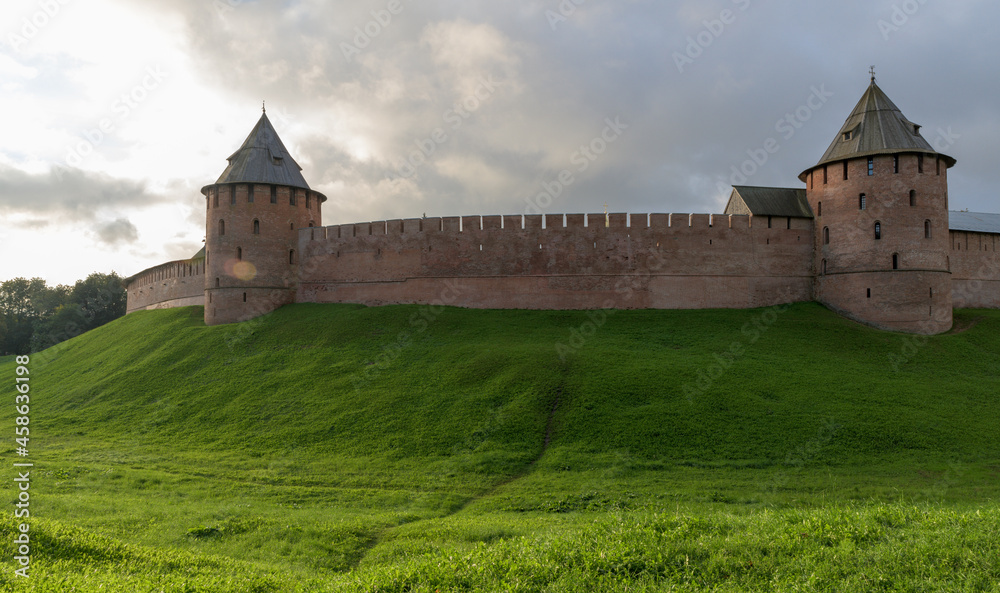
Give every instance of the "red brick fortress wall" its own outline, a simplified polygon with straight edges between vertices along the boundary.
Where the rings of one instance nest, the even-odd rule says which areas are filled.
[[[1000,247],[1000,235],[959,231],[950,231],[950,250],[948,254],[952,273],[952,297],[956,308],[1000,308],[1000,256],[997,251]]]
[[[126,285],[127,297],[127,313],[141,310],[204,305],[204,283],[205,261],[202,257],[198,259],[169,262],[146,270],[130,278]]]
[[[633,214],[630,218],[624,214],[568,214],[521,216],[484,216],[395,220],[307,229],[299,232],[300,267],[297,302],[384,304],[443,304],[475,308],[567,309],[623,308],[745,308],[812,300],[814,232],[811,219],[773,217],[769,225],[766,217],[695,214]]]

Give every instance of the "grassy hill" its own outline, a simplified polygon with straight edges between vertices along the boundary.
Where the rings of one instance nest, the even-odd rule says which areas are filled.
[[[475,311],[449,308],[294,305],[245,324],[205,328],[201,308],[136,313],[32,357],[32,444],[36,575],[23,590],[98,590],[102,582],[139,591],[514,590],[633,590],[916,590],[907,583],[940,583],[928,590],[996,590],[1000,565],[989,550],[1000,546],[1000,422],[1000,311],[959,311],[954,334],[925,338],[875,331],[842,319],[814,303],[747,311]],[[13,377],[13,361],[0,362],[0,376]],[[4,536],[14,534],[11,519],[0,523]]]

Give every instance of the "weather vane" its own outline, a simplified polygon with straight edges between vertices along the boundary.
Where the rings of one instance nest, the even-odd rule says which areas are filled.
[[[875,67],[873,64],[870,68],[871,80],[874,83],[876,79],[875,74]]]
[[[265,115],[266,113],[266,107],[265,100],[262,100],[262,111]]]

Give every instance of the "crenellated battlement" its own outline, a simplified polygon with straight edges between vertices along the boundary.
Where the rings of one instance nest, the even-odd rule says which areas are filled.
[[[749,230],[755,227],[802,232],[812,229],[811,219],[791,217],[760,217],[755,221],[752,215],[705,214],[697,213],[645,213],[639,214],[613,213],[597,214],[500,215],[492,215],[411,219],[396,219],[300,229],[300,237],[304,235],[307,241],[339,240],[359,237],[405,235],[424,233],[456,234],[500,231],[541,231],[560,232],[581,230],[594,233],[613,232],[624,229],[636,231],[667,232],[689,232],[693,230],[704,232],[706,237],[723,229],[734,230]]]
[[[123,280],[124,284],[138,287],[149,286],[161,281],[189,277],[203,276],[205,272],[205,257],[182,260],[177,260],[154,266]]]
[[[501,215],[388,220],[299,230],[299,301],[383,303],[433,302],[441,281],[454,281],[468,288],[454,304],[471,307],[510,308],[645,308],[748,307],[811,299],[813,232],[811,219],[720,215],[681,213],[628,214],[624,213]],[[621,293],[622,282],[632,287]]]
[[[177,260],[155,266],[123,280],[127,293],[127,312],[132,312],[137,310],[165,308],[203,304],[206,262],[204,256],[185,260]]]

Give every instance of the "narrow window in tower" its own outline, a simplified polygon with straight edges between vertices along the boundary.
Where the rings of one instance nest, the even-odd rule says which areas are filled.
[[[862,193],[859,196],[859,209],[861,210],[865,210],[866,208],[866,194]]]
[[[212,302],[212,293],[209,293],[209,299],[208,301],[210,305]]]
[[[824,164],[823,171],[823,183],[824,185],[828,183],[828,167]]]
[[[213,207],[219,208],[219,189],[220,188],[216,187],[212,189],[213,197]]]
[[[867,290],[867,296],[866,298],[870,299],[871,297],[871,290],[869,287]]]
[[[237,260],[240,261],[242,260],[242,251],[241,247],[237,247],[237,251],[236,256]]]
[[[899,156],[894,154],[893,159],[893,165],[894,173],[897,174],[899,173]]]
[[[270,187],[270,202],[273,204],[277,204],[277,187],[273,185],[271,186]]]
[[[259,220],[255,219],[253,222],[252,230],[253,234],[258,235],[260,234],[260,224]]]
[[[254,185],[249,183],[248,188],[248,203],[253,203],[254,201]]]
[[[868,157],[868,175],[873,177],[874,173],[874,157],[869,156],[871,157]]]
[[[936,174],[939,175],[941,174],[941,159],[937,157],[936,162]]]
[[[829,229],[828,227],[824,227],[823,232],[823,243],[828,245],[829,243],[830,245],[830,236]]]
[[[916,191],[914,190],[910,190],[909,195],[909,202],[911,207],[914,207],[916,204]]]
[[[309,193],[307,191],[306,194],[306,207],[308,210],[311,206],[311,197]]]
[[[290,230],[294,230],[294,223],[290,223]]]
[[[933,299],[933,287],[929,288],[929,298]]]
[[[924,171],[923,165],[924,161],[924,156],[921,154],[922,155],[918,155],[918,173],[922,174]]]
[[[225,235],[225,224],[224,220],[220,220],[219,223],[219,235],[221,236]]]
[[[294,264],[295,262],[294,257],[295,259],[295,251],[290,249],[289,254],[289,264]]]
[[[880,240],[881,238],[881,223],[877,221],[874,226],[874,230],[875,240]]]
[[[843,178],[844,180],[848,180],[848,162],[845,160],[843,163]]]
[[[772,217],[770,216],[768,216],[768,228],[772,228]]]
[[[894,270],[898,270],[899,268],[899,259],[898,254],[893,254],[892,259],[892,269]]]
[[[247,302],[247,293],[243,293],[243,301],[244,303]]]
[[[930,240],[931,236],[931,222],[928,218],[928,220],[925,220],[925,238]]]
[[[220,278],[217,277],[215,280],[216,289],[217,288],[221,287]]]
[[[827,272],[827,261],[828,260],[824,259],[822,261],[822,273],[824,276]]]
[[[786,220],[786,229],[789,230],[791,229],[791,217],[788,217]]]
[[[231,205],[235,205],[236,203],[236,189],[235,185],[231,185],[230,187],[229,185],[230,197],[230,201]]]
[[[818,202],[817,215],[818,216],[822,216],[822,202]]]
[[[293,206],[297,205],[296,204],[296,190],[292,188],[290,188],[289,195],[289,204]]]

